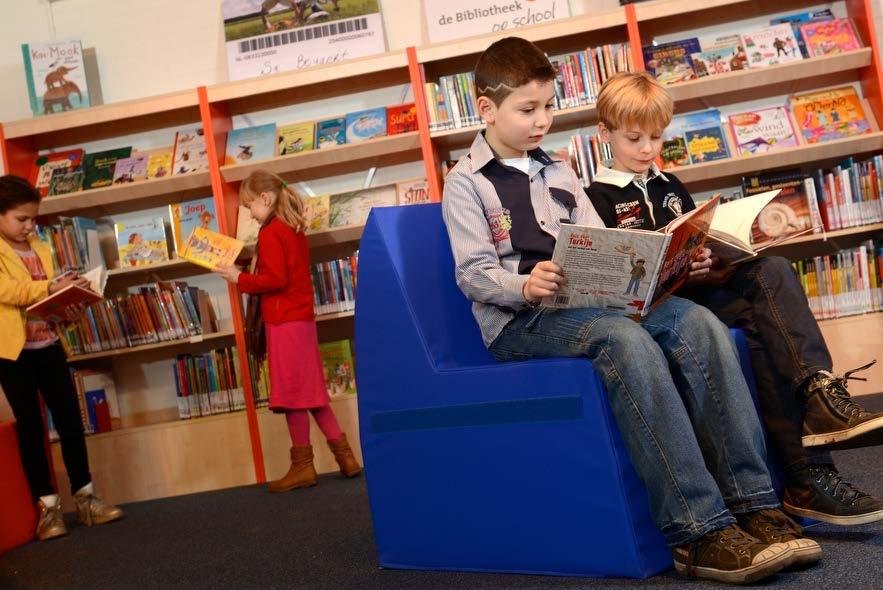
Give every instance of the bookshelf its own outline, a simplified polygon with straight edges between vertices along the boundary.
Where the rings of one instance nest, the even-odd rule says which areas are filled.
[[[199,123],[206,131],[210,171],[49,198],[42,204],[43,215],[76,214],[95,216],[133,211],[213,193],[221,231],[235,235],[239,182],[254,168],[267,168],[292,181],[317,179],[371,168],[422,160],[433,202],[441,199],[440,161],[469,145],[480,126],[433,132],[429,130],[424,82],[471,69],[481,51],[504,35],[517,34],[535,42],[551,55],[612,42],[630,41],[636,65],[641,65],[640,45],[655,36],[690,31],[736,20],[810,8],[810,1],[788,0],[772,3],[757,0],[652,0],[511,31],[388,52],[380,55],[249,80],[218,84],[169,94],[0,124],[0,148],[8,171],[26,176],[37,151]],[[235,289],[227,289],[233,321],[231,329],[203,336],[203,342],[178,341],[71,358],[78,364],[161,358],[216,342],[235,343],[239,351],[247,402],[246,411],[188,420],[160,412],[130,417],[123,429],[87,438],[94,473],[109,501],[124,502],[259,482],[283,470],[289,441],[282,422],[265,409],[255,409],[246,365],[241,301]],[[418,131],[367,142],[225,167],[224,163],[226,133],[233,128],[234,117],[325,99],[331,106],[337,97],[409,83],[418,113]],[[869,0],[845,0],[846,12],[853,18],[867,47],[848,53],[710,77],[670,87],[678,113],[856,81],[860,82],[872,119],[883,121],[880,56]],[[695,192],[725,186],[747,173],[777,168],[825,166],[848,156],[883,152],[883,133],[876,126],[873,134],[755,156],[684,167],[674,172]],[[839,370],[864,364],[868,352],[883,349],[883,313],[820,321]],[[772,251],[792,258],[883,235],[883,223],[804,237]],[[166,278],[197,275],[206,272],[179,259],[154,266],[110,271],[111,285],[134,285],[155,276]],[[333,256],[357,245],[364,227],[354,226],[321,231],[307,235],[313,256]],[[598,122],[594,104],[556,111],[554,131],[590,126]],[[317,317],[320,339],[352,338],[352,311]],[[357,437],[354,398],[331,401],[352,441]],[[877,366],[868,384],[854,383],[850,389],[857,393],[872,392],[883,380],[883,367]],[[316,460],[320,471],[334,470],[330,457]],[[317,457],[327,450],[321,441],[315,441]],[[58,445],[51,450],[60,464]]]

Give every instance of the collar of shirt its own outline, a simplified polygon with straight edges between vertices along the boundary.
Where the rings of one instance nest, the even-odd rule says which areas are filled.
[[[606,160],[598,167],[598,171],[593,180],[595,182],[601,182],[624,188],[634,181],[637,182],[640,180],[640,175],[630,172],[624,172],[612,169],[612,161]],[[647,177],[647,182],[657,177],[668,182],[668,178],[660,171],[655,162],[652,162]]]
[[[485,137],[485,131],[476,134],[476,138],[471,145],[469,155],[473,163],[474,171],[478,172],[492,161],[497,160],[501,165],[505,165],[488,143]],[[545,151],[539,147],[526,153],[531,160],[531,163],[529,176],[532,176],[545,167],[552,164],[557,161],[550,157]],[[533,163],[536,162],[539,166]]]

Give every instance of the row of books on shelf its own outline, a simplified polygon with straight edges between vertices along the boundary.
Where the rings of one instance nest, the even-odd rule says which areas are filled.
[[[176,356],[173,371],[179,416],[181,420],[236,411],[245,409],[245,399],[239,358],[235,346],[217,349],[201,354],[185,354]]]
[[[113,378],[110,373],[85,369],[77,369],[71,368],[71,377],[75,388],[80,415],[85,434],[92,434],[106,432],[113,430],[115,421],[120,418],[120,410]],[[46,414],[49,440],[53,442],[58,441],[59,437],[50,410]]]
[[[769,25],[752,30],[701,41],[696,37],[664,43],[655,43],[643,47],[642,51],[646,69],[661,83],[667,85],[749,68],[761,68],[800,60],[811,57],[824,56],[856,50],[863,46],[851,19],[835,18],[829,8],[772,19]]]
[[[417,130],[416,108],[414,102],[396,105],[367,109],[349,113],[343,116],[311,121],[293,123],[278,126],[274,123],[229,130],[227,137],[225,164],[232,165],[284,155],[293,154],[340,145],[360,143],[375,138],[400,134]]]
[[[131,292],[106,298],[87,307],[78,319],[59,326],[60,337],[68,355],[84,354],[184,339],[205,334],[217,332],[217,317],[208,293],[179,281],[161,282],[135,288]]]
[[[315,314],[319,315],[351,311],[355,309],[355,299],[357,283],[358,263],[358,251],[349,257],[315,263],[311,265],[311,276],[313,285]]]
[[[827,319],[867,313],[883,311],[883,242],[869,240],[854,248],[840,251],[834,254],[794,261],[793,265],[807,296],[810,308],[817,319]]]

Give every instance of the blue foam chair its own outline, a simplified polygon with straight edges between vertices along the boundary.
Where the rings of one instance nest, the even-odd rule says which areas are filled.
[[[663,538],[649,516],[646,492],[634,470],[608,406],[604,387],[589,361],[582,359],[558,359],[497,363],[484,346],[468,301],[455,284],[453,259],[439,204],[373,209],[361,240],[355,327],[360,434],[380,566],[391,568],[647,578],[672,567],[672,558]]]

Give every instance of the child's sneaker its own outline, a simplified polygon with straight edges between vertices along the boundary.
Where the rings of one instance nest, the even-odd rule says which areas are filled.
[[[37,528],[37,535],[39,540],[43,541],[66,535],[68,531],[63,520],[63,516],[60,499],[52,506],[48,506],[42,501],[38,502],[38,506],[40,511]]]
[[[680,574],[690,577],[699,577],[729,583],[748,583],[760,580],[776,573],[792,564],[795,559],[791,548],[786,543],[777,543],[767,544],[748,534],[736,525],[731,525],[712,531],[692,543],[673,548],[675,570]]]
[[[784,543],[790,547],[795,557],[795,564],[805,565],[816,562],[822,557],[822,548],[816,541],[804,537],[804,530],[780,510],[776,509],[763,509],[744,514],[737,515],[737,520],[744,531],[765,543]]]
[[[110,522],[122,518],[124,512],[119,508],[106,502],[97,496],[85,490],[80,490],[74,496],[77,507],[78,519],[79,522],[88,526],[98,525]]]
[[[833,465],[811,465],[788,475],[783,500],[784,509],[791,514],[843,526],[863,524],[883,520],[883,502],[861,491],[851,484],[845,481]]]
[[[869,413],[852,400],[847,390],[848,379],[865,380],[862,378],[852,377],[853,373],[866,369],[873,365],[875,361],[867,365],[845,373],[843,377],[838,377],[826,371],[820,371],[809,379],[806,388],[807,401],[803,429],[802,443],[804,447],[825,447],[831,449],[844,449],[875,445],[883,443],[883,413]]]

